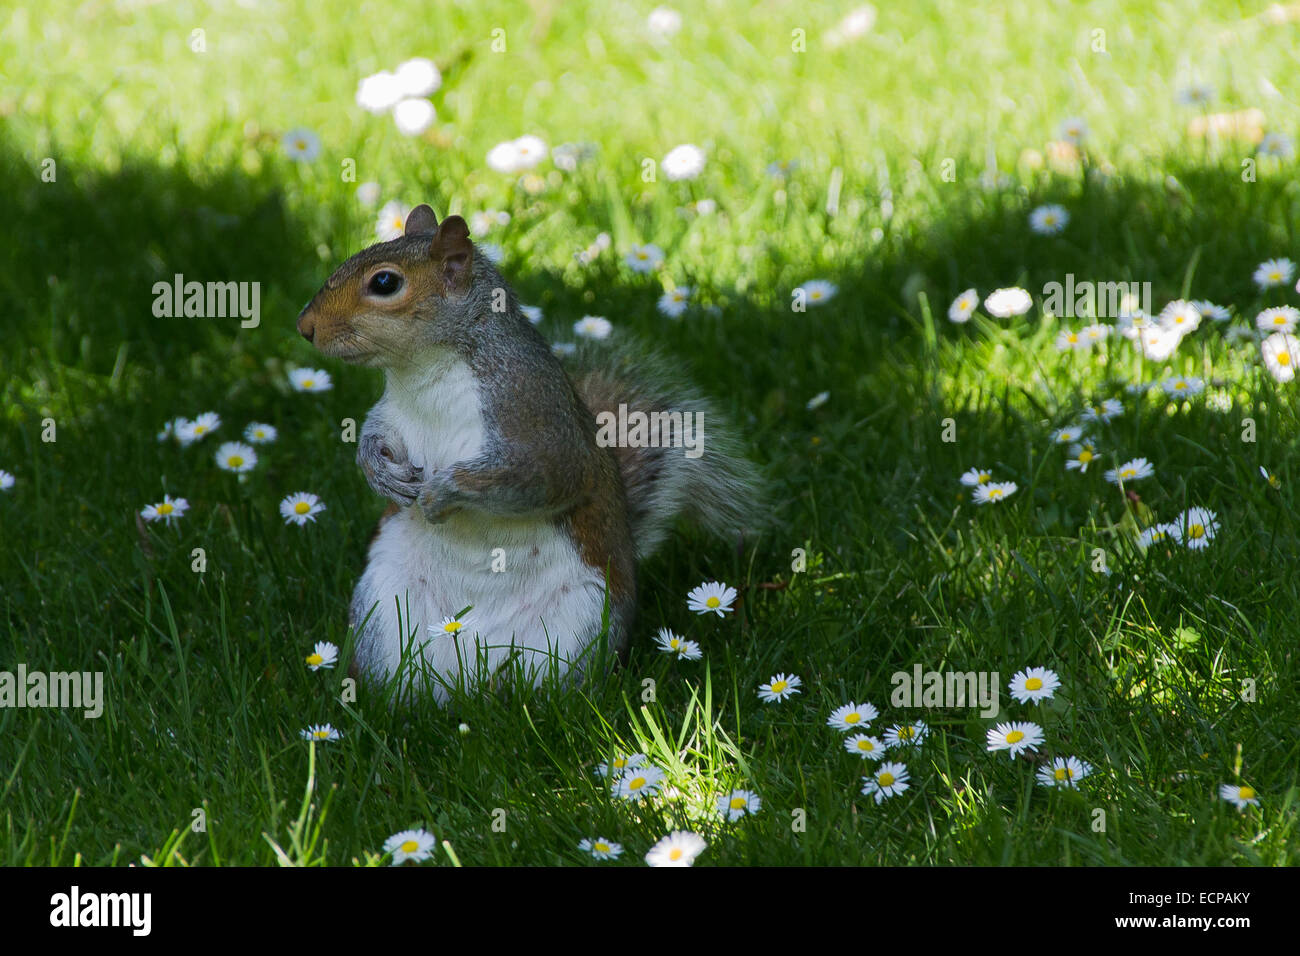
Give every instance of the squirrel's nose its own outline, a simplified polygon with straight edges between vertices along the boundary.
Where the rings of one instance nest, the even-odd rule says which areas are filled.
[[[297,320],[297,330],[310,342],[314,341],[315,323],[314,318],[311,313],[309,305],[302,310]]]

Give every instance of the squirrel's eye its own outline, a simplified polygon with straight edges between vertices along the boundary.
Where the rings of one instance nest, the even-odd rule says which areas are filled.
[[[385,270],[377,273],[371,278],[368,284],[368,289],[371,293],[382,296],[390,296],[397,292],[402,284],[402,277],[396,272]]]

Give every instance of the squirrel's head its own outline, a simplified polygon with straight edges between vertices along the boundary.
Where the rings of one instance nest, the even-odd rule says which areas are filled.
[[[453,215],[439,223],[431,207],[423,204],[413,209],[406,220],[404,236],[368,247],[345,261],[331,276],[297,318],[297,329],[324,354],[358,364],[386,367],[438,341],[441,315],[454,315],[467,294],[472,280],[474,249],[465,220]]]

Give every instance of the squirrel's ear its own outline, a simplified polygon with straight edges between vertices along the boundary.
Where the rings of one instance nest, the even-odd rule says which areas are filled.
[[[467,278],[473,254],[473,245],[470,239],[468,226],[462,217],[453,215],[445,219],[438,229],[437,235],[431,249],[431,257],[441,260],[443,278],[449,286],[459,287],[465,284],[462,280]]]
[[[422,204],[415,207],[409,214],[406,220],[404,234],[408,236],[419,234],[430,234],[435,232],[439,225],[435,214],[430,206],[426,204]]]

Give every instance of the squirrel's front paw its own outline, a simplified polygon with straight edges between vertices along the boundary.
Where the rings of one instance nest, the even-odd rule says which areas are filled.
[[[454,512],[460,510],[459,493],[452,479],[445,472],[435,474],[419,491],[416,502],[428,522],[433,524],[442,523]]]
[[[398,441],[387,440],[378,434],[363,435],[359,443],[357,459],[369,484],[377,493],[400,504],[409,505],[415,501],[423,483],[423,469],[414,466],[407,456],[405,447]]]

